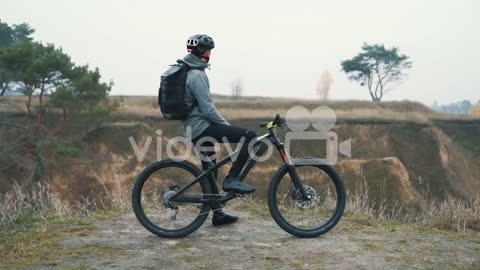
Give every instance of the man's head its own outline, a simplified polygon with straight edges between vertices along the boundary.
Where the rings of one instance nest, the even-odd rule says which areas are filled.
[[[210,51],[215,47],[213,39],[209,36],[204,34],[198,34],[191,37],[187,40],[187,50],[191,53],[202,59],[204,61],[208,63],[208,62],[210,58]]]

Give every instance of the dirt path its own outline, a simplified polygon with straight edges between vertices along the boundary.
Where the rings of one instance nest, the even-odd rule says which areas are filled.
[[[94,221],[95,227],[90,233],[73,236],[61,241],[65,248],[78,250],[79,247],[95,245],[105,251],[101,256],[97,254],[84,254],[77,259],[65,261],[54,269],[122,269],[345,269],[480,269],[480,236],[476,235],[464,235],[434,232],[416,232],[412,230],[390,230],[383,228],[354,224],[346,219],[342,220],[339,226],[326,235],[313,239],[301,239],[291,236],[282,230],[267,216],[255,215],[250,212],[242,211],[237,202],[235,206],[228,206],[229,210],[241,216],[241,220],[235,224],[219,228],[212,226],[209,219],[198,231],[187,237],[179,240],[163,239],[150,234],[137,222],[133,214],[128,214],[117,217]],[[32,269],[51,269],[47,266],[36,266]]]

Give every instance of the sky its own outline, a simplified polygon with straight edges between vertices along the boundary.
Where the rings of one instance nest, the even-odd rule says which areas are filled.
[[[0,0],[0,19],[9,24],[28,23],[37,30],[34,35],[35,40],[60,46],[77,63],[99,68],[105,81],[114,80],[113,95],[157,95],[160,76],[170,65],[186,54],[185,43],[189,36],[202,32],[213,37],[216,45],[210,61],[211,69],[207,70],[212,93],[231,94],[230,83],[238,78],[244,83],[244,95],[315,98],[315,86],[323,71],[329,70],[335,79],[329,97],[334,100],[355,99],[369,100],[368,89],[348,80],[339,63],[356,55],[363,43],[384,43],[387,47],[396,46],[414,62],[405,82],[386,95],[384,100],[415,100],[431,105],[435,100],[442,104],[467,99],[473,102],[480,100],[480,15],[480,1],[470,0],[410,0],[398,1],[376,0],[350,1],[290,1],[272,0],[254,1],[250,0],[238,1],[212,0],[208,1],[120,0],[79,0],[75,1],[55,0]]]

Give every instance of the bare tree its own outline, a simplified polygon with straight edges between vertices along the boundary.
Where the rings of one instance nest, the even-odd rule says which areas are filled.
[[[327,101],[329,92],[334,81],[333,76],[328,70],[324,70],[320,77],[319,81],[317,82],[316,91],[317,94],[321,100],[326,101]]]
[[[471,115],[480,116],[480,103],[476,105],[472,108],[470,115],[471,113]]]
[[[232,81],[231,86],[231,91],[233,99],[237,99],[243,95],[244,85],[242,80],[240,79],[236,79]]]

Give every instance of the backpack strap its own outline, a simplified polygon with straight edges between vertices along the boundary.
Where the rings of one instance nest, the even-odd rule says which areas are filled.
[[[188,68],[188,70],[202,70],[202,71],[205,69],[197,67],[193,67],[189,66],[187,62],[186,62],[182,59],[177,59],[176,63],[177,62],[179,64],[186,64],[186,65]]]
[[[182,63],[186,65],[188,70],[186,71],[191,70],[201,70],[203,71],[204,69],[196,67],[193,67],[189,66],[187,62],[186,62],[182,59],[177,59],[177,61],[175,61],[179,64],[183,64]],[[192,105],[192,107],[197,106],[198,106],[198,102],[196,98],[193,96],[192,95],[193,100]]]

